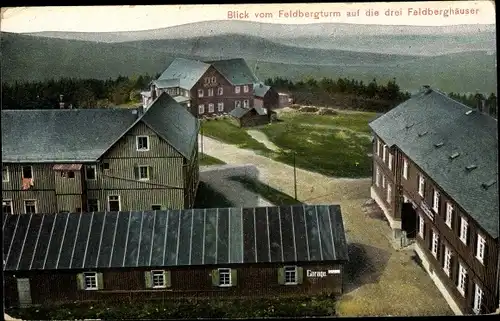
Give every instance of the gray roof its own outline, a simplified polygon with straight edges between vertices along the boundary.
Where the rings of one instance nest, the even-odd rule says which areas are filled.
[[[142,117],[141,120],[172,146],[182,155],[187,159],[191,159],[196,145],[198,135],[199,125],[198,119],[191,114],[186,108],[182,106],[166,93],[162,93],[152,104],[146,111]]]
[[[207,64],[210,64],[223,75],[225,76],[232,85],[245,85],[252,84],[259,81],[247,64],[244,59],[240,58],[234,58],[236,59],[231,59],[210,61],[206,61]]]
[[[499,229],[498,183],[496,182],[498,173],[498,144],[497,121],[489,116],[474,111],[468,114],[472,109],[459,103],[440,92],[435,90],[429,90],[429,92],[418,94],[370,123],[370,128],[389,146],[396,146],[418,166],[447,194],[487,232],[494,238],[498,237]],[[486,189],[481,185],[492,180],[496,183]],[[465,167],[476,164],[476,168],[469,172]],[[459,153],[458,157],[451,160],[450,156],[455,153]]]
[[[240,118],[242,117],[252,110],[254,110],[256,111],[258,115],[262,116],[267,115],[267,110],[261,107],[244,108],[242,107],[235,107],[229,114],[234,117],[236,118]]]
[[[267,92],[268,92],[271,87],[264,84],[265,83],[260,82],[259,83],[255,83],[253,87],[254,95],[254,96],[263,98]]]
[[[345,262],[349,259],[340,205],[295,205],[279,207],[190,209],[186,210],[75,213],[41,214],[16,214],[3,216],[3,228],[5,271],[58,270],[105,268],[162,267],[256,263],[320,262],[329,261]]]
[[[160,76],[156,81],[163,80],[167,80],[178,79],[179,83],[179,87],[185,89],[190,90],[203,75],[207,70],[211,66],[207,64],[200,61],[181,58],[176,58],[167,68]]]
[[[154,80],[153,83],[157,88],[161,89],[166,88],[179,87],[180,85],[180,79],[178,78],[174,78],[176,79],[162,79]]]
[[[177,96],[173,97],[176,102],[181,103],[185,102],[190,101],[190,98],[183,96]]]
[[[123,109],[62,109],[40,110],[2,110],[2,162],[11,163],[68,162],[77,160],[81,162],[94,161],[100,157],[111,145],[121,135],[136,121],[137,117],[131,110]]]

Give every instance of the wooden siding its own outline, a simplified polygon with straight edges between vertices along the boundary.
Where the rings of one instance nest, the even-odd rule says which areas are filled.
[[[151,210],[153,205],[161,205],[163,209],[184,209],[184,189],[166,189],[149,189],[139,190],[135,189],[111,190],[89,190],[87,196],[88,199],[95,199],[99,200],[99,211],[103,211],[108,210],[108,196],[112,195],[116,195],[120,196],[121,210],[126,211],[133,210],[131,211]]]
[[[53,171],[54,178],[55,184],[55,190],[57,195],[64,194],[83,194],[83,188],[82,179],[85,174],[82,166],[82,171],[74,171],[74,177],[72,178],[62,176],[62,171]]]
[[[54,190],[47,190],[39,191],[41,190],[15,191],[8,191],[2,190],[2,196],[3,200],[12,200],[13,213],[25,213],[24,204],[24,200],[36,200],[37,211],[40,213],[53,213],[57,212],[57,202],[56,195]]]
[[[61,271],[51,272],[47,271],[21,272],[16,273],[16,277],[27,277],[33,285],[31,294],[34,304],[44,304],[80,301],[105,300],[136,300],[184,297],[244,296],[251,297],[259,297],[283,295],[313,295],[323,293],[341,294],[343,269],[339,263],[324,263],[320,264],[300,265],[303,269],[303,285],[279,285],[278,280],[278,266],[269,264],[249,265],[231,267],[237,270],[237,285],[233,287],[216,287],[212,285],[211,271],[220,267],[192,267],[184,269],[171,269],[171,287],[167,289],[146,289],[144,273],[152,269],[127,269],[99,271],[103,273],[104,290],[96,291],[78,290],[76,275],[82,271],[73,271],[65,272]],[[10,285],[16,281],[10,272],[6,277],[6,297],[10,298],[6,306],[16,305],[17,290]],[[341,273],[315,279],[307,277],[306,273],[308,269],[315,271],[325,271],[329,269],[339,269]]]
[[[54,181],[54,172],[52,168],[54,166],[51,164],[4,164],[4,166],[8,166],[9,170],[9,182],[2,182],[2,191],[17,191],[21,190],[22,182],[22,166],[32,166],[33,179],[34,185],[31,189],[40,190],[53,190],[55,182]]]
[[[262,125],[270,123],[270,119],[269,115],[259,115],[254,109],[249,112],[242,117],[237,122],[240,127],[249,127]]]
[[[273,88],[271,87],[265,95],[264,98],[264,107],[274,109],[279,107],[279,95],[277,91]]]
[[[57,204],[57,212],[78,212],[84,210],[85,208],[83,201],[82,195],[78,195],[58,195],[56,196]],[[81,210],[76,210],[79,209]]]

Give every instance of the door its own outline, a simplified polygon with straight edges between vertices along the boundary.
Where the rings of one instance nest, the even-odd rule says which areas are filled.
[[[21,278],[17,279],[17,287],[19,298],[19,303],[20,307],[27,307],[31,305],[32,304],[30,286],[30,282],[28,278]]]
[[[415,238],[416,234],[417,224],[417,216],[416,212],[411,203],[403,203],[402,206],[401,214],[401,218],[402,230],[403,230],[407,233],[407,237],[410,238]]]

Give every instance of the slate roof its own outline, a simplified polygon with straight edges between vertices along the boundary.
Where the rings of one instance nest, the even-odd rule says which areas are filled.
[[[347,247],[340,205],[297,205],[282,207],[233,208],[158,211],[37,214],[22,214],[6,215],[3,222],[5,271],[11,271],[138,267],[162,267],[222,264],[340,261],[348,261]]]
[[[176,58],[167,68],[160,76],[156,81],[165,80],[170,80],[177,79],[179,83],[179,87],[185,89],[190,90],[202,76],[206,72],[210,65],[200,61],[181,58]]]
[[[252,84],[259,81],[247,64],[244,59],[240,58],[236,58],[234,59],[230,59],[210,61],[206,61],[207,64],[210,64],[223,75],[233,85],[245,85]]]
[[[254,110],[261,116],[267,115],[267,110],[261,107],[244,108],[242,107],[235,107],[229,114],[234,117],[239,119],[240,118],[242,117],[252,110]]]
[[[180,85],[180,79],[178,78],[174,79],[162,79],[154,80],[153,83],[156,87],[161,89],[166,88],[179,87]]]
[[[198,122],[196,118],[167,94],[163,93],[152,104],[140,118],[136,110],[123,108],[91,109],[61,109],[39,110],[2,110],[2,162],[9,163],[52,163],[95,162],[127,132],[138,122],[143,121],[155,132],[169,143],[185,157],[190,159],[194,148],[198,131]]]
[[[450,98],[441,92],[432,89],[427,93],[420,93],[369,123],[372,130],[389,146],[396,146],[418,166],[487,232],[494,238],[498,237],[499,216],[498,195],[498,144],[497,121],[489,116],[474,111],[468,114],[472,109]],[[482,184],[492,180],[496,183],[487,189],[483,188]],[[477,168],[469,171],[465,168],[470,165],[477,165]],[[452,153],[459,153],[458,157],[451,159]]]
[[[260,82],[259,83],[255,83],[253,87],[254,95],[254,96],[262,98],[264,98],[265,94],[268,92],[271,87],[264,84],[265,83]]]

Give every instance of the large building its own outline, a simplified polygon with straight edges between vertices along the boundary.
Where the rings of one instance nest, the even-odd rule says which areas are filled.
[[[38,215],[6,215],[3,221],[4,249],[5,307],[84,301],[131,301],[173,299],[180,297],[209,297],[218,296],[275,297],[281,295],[295,295],[342,294],[344,266],[348,259],[347,247],[341,210],[338,205],[299,205],[280,207],[194,209],[190,210],[65,213]]]
[[[190,110],[193,115],[200,117],[227,114],[236,108],[244,108],[261,107],[265,109],[276,109],[279,105],[279,95],[275,90],[265,85],[257,78],[244,60],[239,58],[204,62],[200,61],[181,58],[176,58],[160,76],[157,80],[151,82],[149,90],[142,93],[143,105],[148,106],[160,93],[165,92],[171,95],[177,101]]]
[[[483,313],[494,312],[499,306],[499,217],[498,194],[498,144],[497,121],[479,110],[470,108],[425,85],[423,90],[412,98],[371,122],[370,126],[374,132],[372,197],[382,209],[392,228],[396,231],[404,231],[408,237],[415,239],[414,247],[424,266],[456,314]]]
[[[2,197],[4,214],[74,212],[180,209],[192,207],[198,183],[199,172],[197,139],[200,122],[167,94],[162,94],[146,109],[64,109],[42,110],[2,110]]]

